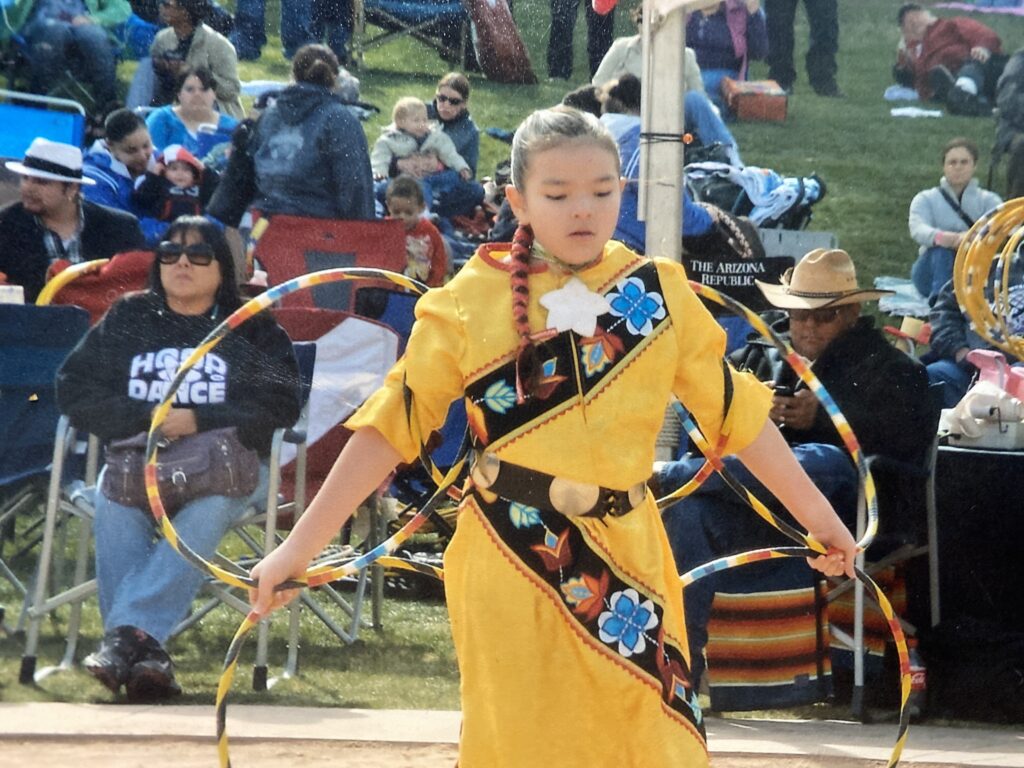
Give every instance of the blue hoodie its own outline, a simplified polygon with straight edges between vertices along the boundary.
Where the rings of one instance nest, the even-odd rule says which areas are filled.
[[[126,166],[112,156],[104,140],[96,140],[83,157],[83,176],[93,179],[96,185],[82,185],[83,196],[93,202],[133,214],[138,220],[147,243],[152,246],[160,242],[170,223],[146,216],[133,201],[134,182]]]
[[[248,146],[248,151],[253,160],[257,191],[252,207],[267,214],[277,213],[318,218],[357,220],[374,219],[373,184],[367,140],[359,122],[337,96],[323,87],[299,82],[286,88],[260,118]]]

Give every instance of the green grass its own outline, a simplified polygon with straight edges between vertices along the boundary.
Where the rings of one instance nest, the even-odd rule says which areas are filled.
[[[857,262],[863,284],[879,274],[908,274],[916,249],[906,230],[908,202],[918,190],[935,184],[940,174],[939,148],[955,134],[975,138],[984,153],[980,166],[983,177],[994,132],[993,120],[946,117],[937,120],[892,118],[881,94],[888,84],[898,34],[893,19],[899,0],[860,0],[840,3],[841,37],[838,80],[847,97],[841,100],[819,98],[809,91],[802,70],[785,124],[733,124],[745,161],[790,175],[820,174],[828,183],[828,196],[816,207],[811,229],[832,231]],[[444,609],[439,601],[386,600],[383,631],[364,630],[356,645],[343,646],[307,617],[300,660],[303,675],[264,694],[251,693],[246,680],[254,648],[246,647],[232,701],[344,706],[457,708],[457,674]],[[549,14],[546,0],[516,0],[515,13],[541,83],[534,86],[498,85],[473,75],[472,113],[479,126],[512,129],[532,109],[558,102],[566,89],[585,82],[585,32],[581,14],[576,37],[576,83],[547,83],[544,60]],[[368,52],[359,71],[363,98],[381,107],[383,114],[365,125],[372,143],[399,95],[431,96],[437,78],[452,67],[415,41],[400,41]],[[212,702],[221,661],[239,617],[223,608],[171,645],[187,693],[185,702]],[[109,694],[80,671],[51,676],[37,689],[16,684],[22,644],[18,638],[1,638],[0,643],[0,698],[4,700],[110,701]],[[287,79],[289,68],[274,37],[259,62],[241,64],[242,79]],[[40,666],[57,661],[67,610],[44,622]],[[1016,50],[1024,41],[1024,19],[995,15],[985,20],[998,27],[1007,50]],[[484,136],[481,140],[481,174],[487,174],[507,153],[507,146]],[[95,602],[89,602],[81,654],[89,651],[101,633]],[[0,605],[8,605],[8,622],[16,619],[18,600],[7,583],[0,580]],[[807,36],[802,12],[798,14],[797,67],[801,70]],[[272,664],[284,658],[280,621],[270,649]],[[617,23],[621,33],[630,34],[627,14],[620,11]],[[30,572],[33,564],[25,558],[14,565],[23,576]],[[268,3],[268,25],[275,30],[276,3]],[[753,77],[764,76],[764,65],[754,64]],[[127,76],[133,65],[124,64],[120,73]]]

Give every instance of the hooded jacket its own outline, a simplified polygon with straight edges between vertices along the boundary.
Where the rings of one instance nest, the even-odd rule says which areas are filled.
[[[148,292],[125,297],[114,304],[99,324],[92,328],[67,358],[57,375],[57,397],[60,410],[68,415],[73,425],[105,440],[129,437],[149,428],[152,409],[160,402],[180,363],[224,317],[222,311],[192,317],[171,312],[162,296]],[[268,315],[254,318],[226,337],[194,367],[176,395],[175,406],[195,409],[198,431],[237,426],[241,442],[267,456],[274,429],[293,425],[300,411],[300,382],[292,345],[286,334]]]
[[[323,87],[299,82],[282,91],[276,102],[259,119],[248,145],[248,155],[252,160],[257,191],[252,206],[265,213],[348,220],[374,218],[373,184],[366,138],[357,120],[336,95]]]
[[[112,156],[104,140],[98,139],[83,156],[83,176],[93,179],[96,185],[82,187],[83,196],[93,202],[133,214],[137,219],[148,244],[153,245],[159,243],[169,223],[145,215],[144,211],[133,201],[135,182],[126,166]]]

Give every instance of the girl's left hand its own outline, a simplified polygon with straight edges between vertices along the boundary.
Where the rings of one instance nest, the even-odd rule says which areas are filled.
[[[459,176],[465,181],[469,181],[472,177],[472,172],[468,167],[459,172]]]
[[[857,547],[855,539],[839,518],[835,516],[835,526],[828,531],[810,532],[813,537],[827,548],[828,553],[806,558],[811,567],[827,576],[839,576],[844,574],[855,579],[855,561],[857,554]]]

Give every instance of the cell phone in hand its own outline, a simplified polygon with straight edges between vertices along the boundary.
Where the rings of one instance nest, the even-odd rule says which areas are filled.
[[[792,386],[784,385],[774,385],[773,390],[775,395],[787,397],[794,397],[794,390]]]

